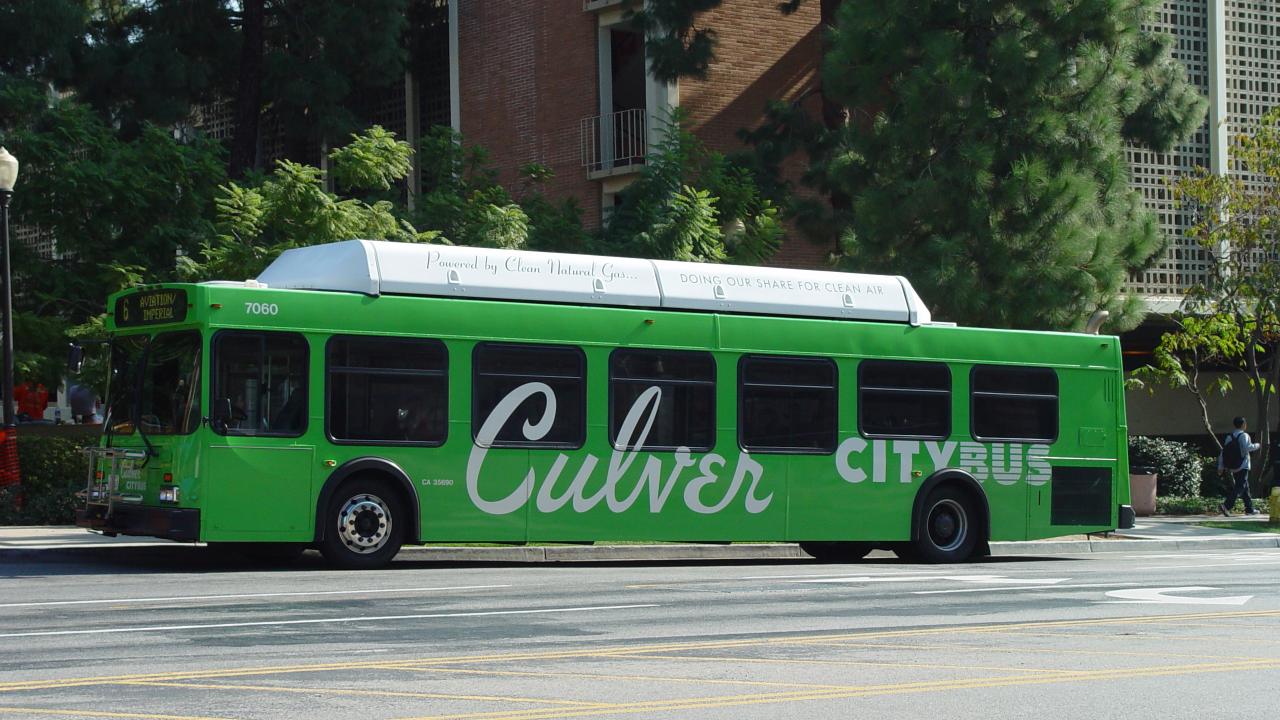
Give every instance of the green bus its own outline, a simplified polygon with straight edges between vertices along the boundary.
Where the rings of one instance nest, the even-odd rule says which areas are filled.
[[[355,240],[287,251],[254,281],[147,286],[115,294],[109,300],[111,371],[104,428],[78,508],[78,524],[101,532],[292,549],[316,547],[336,566],[362,568],[387,564],[405,542],[795,541],[820,560],[853,560],[880,546],[928,562],[957,562],[988,551],[987,541],[1030,539],[1131,527],[1121,355],[1116,336],[965,328],[934,321],[908,281],[899,277]]]

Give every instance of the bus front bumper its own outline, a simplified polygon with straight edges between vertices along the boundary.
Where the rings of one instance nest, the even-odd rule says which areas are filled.
[[[123,505],[117,504],[107,513],[105,506],[92,506],[76,509],[76,525],[86,528],[112,534],[156,537],[186,542],[196,542],[199,538],[200,518],[198,509],[165,508]]]
[[[1136,523],[1136,514],[1131,505],[1119,505],[1119,518],[1118,529],[1133,529]]]

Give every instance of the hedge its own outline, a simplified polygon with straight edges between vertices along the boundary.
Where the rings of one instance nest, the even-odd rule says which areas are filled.
[[[1129,462],[1130,472],[1135,473],[1151,470],[1158,474],[1157,496],[1195,496],[1200,494],[1205,468],[1210,459],[1204,457],[1191,445],[1155,437],[1133,436],[1129,438]]]
[[[80,448],[87,443],[82,438],[71,438],[52,435],[24,435],[21,426],[18,431],[18,449],[22,485],[0,488],[0,525],[21,525],[70,524],[74,522],[75,493],[84,487],[88,470],[88,460]],[[19,491],[23,496],[20,510],[16,499]]]

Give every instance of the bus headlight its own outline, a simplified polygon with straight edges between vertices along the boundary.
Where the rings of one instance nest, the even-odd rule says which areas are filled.
[[[160,488],[159,493],[159,501],[164,502],[175,503],[179,502],[179,487],[175,486],[165,486]]]

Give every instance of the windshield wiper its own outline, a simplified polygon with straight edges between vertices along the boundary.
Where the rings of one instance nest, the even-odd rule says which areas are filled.
[[[142,371],[146,369],[153,338],[148,336],[140,357],[137,381],[134,388],[133,409],[133,416],[134,424],[146,449],[146,457],[139,468],[145,468],[151,458],[159,454],[143,429],[142,414],[143,387],[146,380]]]

